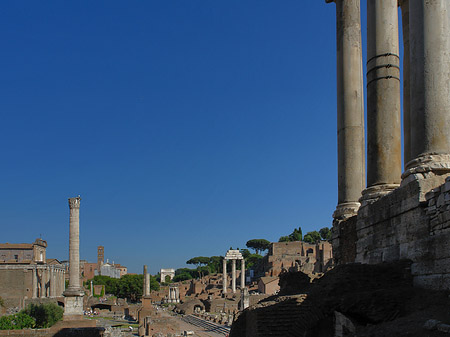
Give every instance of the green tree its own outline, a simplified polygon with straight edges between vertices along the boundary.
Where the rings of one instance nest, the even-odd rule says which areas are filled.
[[[35,319],[36,328],[47,328],[52,326],[58,321],[62,319],[64,311],[61,307],[54,303],[47,303],[43,304],[35,305],[37,304],[31,304],[25,309],[20,312],[30,316]]]
[[[328,227],[324,227],[319,230],[320,237],[324,240],[330,240],[331,238],[331,234],[332,234],[330,229]]]
[[[278,242],[289,242],[291,241],[289,236],[283,236],[279,238]]]
[[[259,262],[263,257],[261,255],[255,254],[251,254],[246,260],[246,268],[250,269],[254,266],[259,263]]]
[[[173,279],[174,282],[179,282],[192,279],[192,277],[190,273],[180,273],[182,274],[175,275],[175,277]]]
[[[142,274],[134,275],[127,274],[123,276],[118,280],[116,296],[122,298],[126,298],[134,302],[135,302],[141,298],[143,291],[143,280],[144,278]]]
[[[188,264],[193,264],[198,266],[196,267],[200,267],[202,265],[208,265],[209,261],[210,263],[210,258],[208,257],[198,256],[200,257],[196,257],[192,258],[185,263]]]
[[[113,278],[106,276],[96,275],[92,280],[94,285],[104,285],[106,294],[116,294],[119,281],[119,279]]]
[[[247,241],[246,245],[247,247],[255,250],[257,255],[259,255],[259,253],[268,249],[269,249],[271,243],[267,240],[263,239],[253,239],[248,241]]]
[[[207,266],[208,266],[210,273],[217,273],[221,272],[223,256],[212,256],[209,258],[210,260]]]
[[[298,229],[293,228],[295,229],[293,231],[289,236],[290,241],[302,241],[302,230],[300,226]]]
[[[321,241],[321,237],[319,233],[320,232],[314,231],[310,232],[308,232],[304,237],[304,241],[312,244],[316,243],[320,241]]]

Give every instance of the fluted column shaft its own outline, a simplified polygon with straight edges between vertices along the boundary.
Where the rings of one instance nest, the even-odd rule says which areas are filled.
[[[223,294],[226,294],[227,292],[227,261],[224,257],[223,262]]]
[[[404,167],[411,159],[411,148],[410,107],[410,54],[409,31],[409,0],[399,0],[399,4],[401,8],[403,36],[403,47],[404,51],[403,58],[403,131]]]
[[[234,258],[232,261],[232,292],[235,293],[236,291],[236,261]]]
[[[367,160],[367,188],[364,192],[364,199],[376,198],[391,191],[399,185],[401,178],[401,133],[400,110],[400,80],[399,57],[398,16],[398,0],[367,0],[367,36],[368,43],[367,50],[367,142],[368,149]]]
[[[417,0],[410,0],[409,4],[410,14],[410,51],[411,73],[411,155],[412,161],[407,164],[407,169],[419,168],[419,171],[449,170],[450,164],[449,156],[450,152],[450,35],[450,0],[435,0],[431,1]]]
[[[70,216],[70,225],[69,248],[69,282],[68,289],[69,291],[76,290],[80,290],[80,272],[79,237],[79,215],[80,203],[81,199],[79,196],[75,198],[69,198]]]
[[[337,219],[347,217],[355,214],[360,205],[359,201],[361,193],[365,186],[365,151],[364,128],[364,110],[363,87],[361,31],[360,16],[360,0],[336,0],[336,8],[337,70],[337,124],[338,146],[338,204],[333,217]]]

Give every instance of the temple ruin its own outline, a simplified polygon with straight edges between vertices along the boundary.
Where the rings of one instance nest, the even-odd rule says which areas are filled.
[[[450,213],[447,209],[450,202],[450,49],[450,2],[446,0],[427,1],[415,0],[369,0],[367,8],[367,167],[367,183],[365,183],[364,118],[360,8],[360,0],[325,0],[336,3],[337,41],[337,105],[338,127],[338,204],[333,215],[333,253],[337,263],[359,262],[372,264],[406,259],[412,260],[411,269],[415,285],[436,289],[450,289]],[[398,5],[402,12],[404,59],[399,58]],[[401,147],[400,88],[403,84],[403,140],[404,167],[401,166]],[[403,67],[403,83],[400,79],[400,67]]]

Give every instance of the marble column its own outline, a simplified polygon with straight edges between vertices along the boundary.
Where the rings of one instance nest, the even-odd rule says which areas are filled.
[[[410,74],[411,84],[411,104],[410,108],[411,122],[411,161],[407,164],[404,178],[412,173],[423,172],[433,172],[446,173],[450,171],[450,55],[450,0],[442,0],[425,1],[420,0],[409,0],[410,18],[410,58],[411,70]]]
[[[80,286],[79,245],[79,213],[81,197],[75,197],[73,198],[69,198],[70,217],[69,244],[69,284],[64,293],[65,299],[65,311],[64,315],[68,316],[77,315],[83,315],[83,292]]]
[[[42,267],[42,269],[40,269],[40,289],[41,287],[39,297],[41,298],[45,298],[46,296],[46,282],[45,271]]]
[[[402,19],[403,41],[403,47],[404,51],[403,58],[403,138],[404,160],[405,169],[407,164],[411,159],[411,142],[410,119],[410,54],[409,31],[409,0],[399,0],[399,5],[401,9]]]
[[[360,205],[359,201],[362,191],[365,187],[365,151],[364,128],[364,108],[361,31],[360,16],[360,0],[325,0],[329,3],[336,2],[337,62],[337,127],[338,149],[338,204],[333,215],[334,219],[343,219],[355,215]]]
[[[241,290],[245,288],[245,259],[242,259],[241,262]]]
[[[50,297],[55,297],[56,295],[56,291],[55,293],[56,287],[56,283],[55,270],[53,266],[52,266],[50,270]]]
[[[37,271],[35,267],[33,267],[32,272],[32,298],[36,298],[37,296]]]
[[[236,291],[236,261],[234,258],[232,261],[232,292],[235,293]]]
[[[144,267],[144,296],[149,296],[150,294],[150,274],[148,273],[148,269],[146,264]]]
[[[223,294],[226,294],[227,292],[227,261],[224,257],[223,262]]]
[[[367,50],[367,176],[367,189],[363,191],[363,201],[375,200],[380,197],[398,187],[401,180],[401,133],[400,110],[400,79],[399,56],[398,15],[398,0],[367,0],[367,39],[368,43]]]

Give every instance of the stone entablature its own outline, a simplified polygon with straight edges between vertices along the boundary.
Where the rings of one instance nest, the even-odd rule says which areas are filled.
[[[229,249],[231,250],[228,250],[225,256],[225,259],[228,260],[241,260],[244,258],[239,250],[235,250]]]

